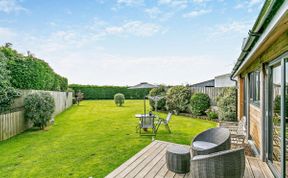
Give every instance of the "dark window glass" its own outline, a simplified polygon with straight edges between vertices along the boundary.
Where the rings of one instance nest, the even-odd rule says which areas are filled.
[[[260,72],[258,71],[256,71],[249,74],[250,85],[249,88],[250,99],[254,104],[259,105],[260,97]]]

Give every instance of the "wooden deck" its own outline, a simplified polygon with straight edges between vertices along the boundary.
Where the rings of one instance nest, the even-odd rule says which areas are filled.
[[[176,174],[168,170],[166,166],[166,162],[165,157],[166,147],[174,143],[165,142],[161,141],[154,141],[127,161],[121,165],[108,175],[107,174],[106,178],[130,178],[134,177],[139,178],[143,177],[150,178],[154,177],[157,178],[173,178],[188,177],[188,174]],[[253,157],[246,157],[246,167],[244,177],[247,178],[272,178],[274,177],[266,164],[258,159]]]

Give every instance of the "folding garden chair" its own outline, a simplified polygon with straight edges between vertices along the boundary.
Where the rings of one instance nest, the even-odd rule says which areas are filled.
[[[169,112],[166,118],[167,119],[159,118],[157,125],[156,132],[157,132],[160,125],[163,124],[165,126],[169,133],[171,133],[171,130],[168,124],[169,124],[170,119],[171,121],[172,112]]]
[[[140,118],[139,125],[139,131],[140,135],[156,135],[156,128],[154,122],[155,116],[153,115],[149,116],[151,115],[144,115]],[[143,133],[143,129],[148,129],[150,128],[152,129],[152,133]]]

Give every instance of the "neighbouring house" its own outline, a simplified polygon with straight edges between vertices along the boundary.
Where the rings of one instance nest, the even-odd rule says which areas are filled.
[[[231,80],[231,74],[229,73],[230,74],[225,74],[217,76],[213,79],[201,82],[191,85],[189,86],[194,87],[235,87],[236,85],[235,81]]]
[[[264,4],[262,9],[253,27],[249,32],[249,36],[243,42],[242,51],[232,71],[232,77],[237,80],[238,94],[238,119],[246,118],[247,135],[249,142],[255,149],[262,161],[266,162],[273,173],[276,177],[288,177],[288,86],[288,0],[267,0]]]
[[[216,76],[214,80],[215,80],[215,87],[235,87],[236,85],[235,81],[231,80],[231,74],[229,73],[230,74],[225,74],[217,76]]]
[[[189,86],[194,87],[215,87],[215,81],[216,80],[212,79],[210,80],[209,80],[201,82],[191,85]]]

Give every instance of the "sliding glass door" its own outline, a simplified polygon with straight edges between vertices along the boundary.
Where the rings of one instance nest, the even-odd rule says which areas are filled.
[[[268,92],[268,101],[267,105],[268,113],[268,120],[267,124],[268,130],[268,134],[266,138],[268,139],[267,144],[267,157],[269,165],[275,175],[279,177],[288,177],[287,172],[287,159],[288,141],[287,136],[288,120],[287,116],[288,116],[288,83],[287,61],[284,57],[273,62],[269,66],[268,79],[269,83]]]

